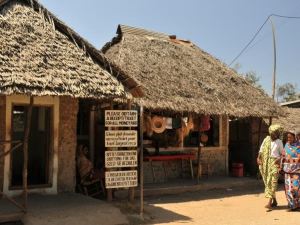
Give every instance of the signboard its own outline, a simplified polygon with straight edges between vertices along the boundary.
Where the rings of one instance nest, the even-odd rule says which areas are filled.
[[[137,147],[137,131],[135,130],[113,130],[109,131],[105,131],[105,147]]]
[[[125,151],[106,151],[105,154],[105,167],[108,168],[127,167],[137,167],[137,151],[135,150],[127,150]]]
[[[137,187],[137,170],[130,170],[128,171],[109,171],[105,172],[105,185],[107,189],[114,188]]]
[[[105,110],[105,126],[108,127],[137,127],[138,125],[138,118],[137,111],[135,110]]]

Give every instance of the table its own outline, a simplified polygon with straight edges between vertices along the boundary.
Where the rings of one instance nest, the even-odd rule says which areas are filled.
[[[190,165],[191,177],[194,178],[192,160],[195,160],[196,158],[195,154],[191,153],[187,153],[185,154],[167,155],[160,155],[146,156],[144,157],[144,161],[149,161],[151,166],[152,174],[154,182],[155,182],[156,179],[154,169],[152,163],[154,161],[166,161],[181,160],[181,166],[183,170],[183,160],[189,160]],[[164,174],[166,178],[166,171],[164,163],[163,162]]]

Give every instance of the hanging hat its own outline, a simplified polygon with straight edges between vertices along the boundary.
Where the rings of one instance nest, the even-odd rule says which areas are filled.
[[[165,131],[166,127],[166,122],[165,118],[158,116],[154,116],[154,118],[153,116],[151,120],[152,126],[152,130],[157,133],[161,133]]]

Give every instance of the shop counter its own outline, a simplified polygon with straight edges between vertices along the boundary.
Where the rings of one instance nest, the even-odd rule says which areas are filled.
[[[193,178],[194,176],[193,171],[193,167],[192,160],[194,160],[196,159],[196,155],[192,153],[180,153],[182,154],[168,155],[158,155],[146,156],[144,157],[144,161],[149,161],[151,167],[154,183],[156,180],[154,169],[152,163],[154,161],[163,161],[163,166],[165,178],[167,177],[166,172],[166,170],[164,162],[165,161],[181,160],[181,167],[183,171],[183,160],[189,160],[191,176]]]

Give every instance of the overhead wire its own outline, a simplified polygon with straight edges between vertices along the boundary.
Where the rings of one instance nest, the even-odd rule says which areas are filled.
[[[245,46],[239,53],[229,64],[230,67],[241,55],[242,55],[251,44],[256,38],[261,31],[265,25],[269,20],[272,16],[275,17],[290,19],[300,19],[300,16],[288,16],[276,14],[270,14],[266,19],[264,22],[259,28],[250,40]]]

